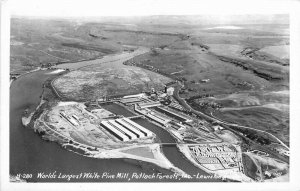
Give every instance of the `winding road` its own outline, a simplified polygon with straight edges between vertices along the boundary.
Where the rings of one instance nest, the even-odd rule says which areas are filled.
[[[78,69],[80,68],[85,67],[96,64],[101,64],[115,62],[123,62],[133,57],[137,56],[146,52],[150,49],[138,47],[140,48],[131,53],[126,53],[119,55],[114,55],[108,56],[103,58],[90,61],[86,61],[74,63],[69,63],[60,65],[55,67],[56,68],[61,68]],[[214,122],[225,125],[242,128],[249,129],[268,134],[269,136],[274,138],[276,140],[284,147],[289,150],[289,147],[283,142],[278,138],[272,134],[268,132],[261,130],[249,127],[231,123],[226,122],[219,119],[215,117],[210,116],[194,109],[182,98],[179,95],[179,90],[184,87],[184,84],[183,84],[179,82],[179,86],[176,87],[174,92],[174,96],[183,107],[188,110],[212,122]],[[52,83],[54,80],[51,83],[52,87],[57,95],[60,97],[59,93],[57,92]]]
[[[174,96],[178,102],[188,110],[191,111],[196,114],[199,115],[204,118],[209,120],[213,122],[217,122],[217,123],[226,125],[231,126],[243,128],[254,130],[260,132],[265,133],[272,137],[276,140],[284,147],[289,150],[289,147],[278,138],[272,134],[268,132],[262,130],[256,129],[249,127],[244,126],[231,123],[225,122],[217,118],[213,117],[212,117],[194,109],[189,105],[187,103],[184,99],[179,96],[179,90],[185,86],[179,82],[180,87],[178,86],[176,87],[174,92]]]

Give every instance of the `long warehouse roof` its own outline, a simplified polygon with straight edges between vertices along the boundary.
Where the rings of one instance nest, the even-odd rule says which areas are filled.
[[[137,136],[124,127],[120,125],[113,120],[110,120],[108,121],[120,130],[124,132],[126,134],[130,136],[130,139],[134,139],[139,138]]]
[[[168,115],[169,115],[178,119],[179,120],[185,121],[189,121],[190,119],[182,115],[169,110],[161,107],[158,107],[154,109],[162,112],[165,112],[167,116]]]
[[[122,119],[116,119],[116,123],[117,122],[122,125],[126,128],[138,135],[140,139],[141,138],[145,136],[144,135],[142,132],[135,128],[130,125],[129,123]]]
[[[110,125],[108,121],[104,121],[100,123],[102,124],[108,128],[116,134],[122,138],[123,138],[124,141],[130,140],[129,139],[125,134],[121,132],[117,129],[111,125]]]
[[[152,134],[152,132],[140,125],[127,118],[122,118],[133,126],[137,128],[146,133],[147,133],[147,137],[148,136]]]

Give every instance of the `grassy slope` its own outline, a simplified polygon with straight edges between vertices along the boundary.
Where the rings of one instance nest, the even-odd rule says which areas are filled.
[[[288,77],[289,73],[288,68],[259,60],[252,60],[239,55],[240,51],[248,47],[261,49],[265,47],[289,44],[287,33],[279,33],[284,30],[284,26],[271,26],[255,25],[242,27],[250,27],[250,30],[203,30],[198,26],[168,25],[137,24],[132,26],[108,23],[99,24],[95,23],[78,23],[62,21],[36,21],[12,19],[12,39],[15,43],[11,47],[12,52],[11,61],[12,70],[27,70],[35,67],[44,62],[56,62],[60,59],[75,60],[93,58],[118,51],[123,50],[125,45],[139,45],[149,47],[161,47],[151,52],[135,57],[130,61],[143,65],[152,66],[168,76],[185,81],[185,86],[180,95],[185,98],[196,98],[202,95],[210,95],[229,94],[246,91],[251,92],[270,91],[288,89],[289,85]],[[270,128],[268,123],[278,131],[280,126],[287,134],[288,122],[287,114],[265,108],[240,111],[233,111],[216,114],[224,119],[250,125],[259,128]],[[104,80],[104,82],[92,84],[88,83],[82,86],[82,98],[88,97],[92,98],[97,94],[101,95],[97,89],[102,89],[109,94],[114,93],[131,93],[143,90],[145,83],[136,84],[133,88],[124,81],[123,77],[114,79]],[[203,79],[210,79],[209,83],[199,83]],[[142,76],[135,74],[132,79],[136,80]],[[279,28],[281,30],[270,32],[270,29]],[[81,79],[86,81],[91,73]],[[100,75],[94,79],[99,80],[104,77]],[[121,73],[125,71],[120,68],[116,73]],[[41,50],[52,55],[52,56],[36,50]],[[258,96],[259,101],[265,99]]]
[[[187,40],[177,41],[163,49],[157,49],[156,51],[133,58],[131,62],[139,66],[144,67],[150,65],[169,76],[175,79],[179,79],[185,81],[185,88],[180,92],[180,96],[185,98],[198,97],[202,95],[212,95],[216,96],[220,94],[228,95],[233,93],[246,92],[254,94],[255,99],[262,103],[278,103],[289,104],[288,99],[272,95],[259,95],[263,90],[267,92],[285,89],[289,89],[289,67],[283,66],[259,60],[252,60],[241,55],[240,52],[246,47],[252,47],[261,48],[274,45],[288,43],[288,38],[280,36],[264,37],[262,33],[257,34],[251,32],[251,37],[242,35],[237,32],[233,35],[232,33],[223,33],[219,31],[218,33],[199,32],[195,33]],[[215,115],[225,120],[244,125],[248,125],[260,129],[265,129],[278,136],[285,142],[289,142],[289,114],[284,111],[280,111],[269,108],[254,108],[246,110],[232,111],[222,113],[218,111]],[[236,103],[229,99],[223,103],[231,105]],[[210,79],[209,83],[198,83],[202,79]],[[208,46],[207,50],[202,47]],[[202,109],[197,107],[195,109]]]
[[[21,72],[35,68],[43,64],[51,62],[52,63],[56,63],[62,61],[76,61],[84,59],[91,59],[103,56],[104,55],[117,52],[123,49],[123,47],[112,40],[107,42],[96,39],[88,35],[90,29],[88,28],[83,29],[77,23],[66,21],[44,20],[40,20],[18,19],[16,18],[11,20],[11,41],[13,42],[11,46],[11,72]]]

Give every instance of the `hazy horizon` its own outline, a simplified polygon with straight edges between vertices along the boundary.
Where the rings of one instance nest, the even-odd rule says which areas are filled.
[[[173,17],[173,19],[181,19],[186,22],[187,19],[190,25],[201,21],[201,23],[210,22],[217,22],[217,24],[238,23],[285,23],[289,20],[285,9],[289,8],[284,1],[279,0],[275,1],[265,0],[254,0],[249,3],[236,0],[221,1],[217,0],[205,1],[205,3],[195,0],[165,0],[161,1],[153,0],[112,0],[108,1],[86,0],[82,1],[58,0],[29,0],[25,1],[11,0],[8,3],[11,16],[18,17],[44,18],[81,19],[83,20],[88,19],[119,18],[124,18],[135,19],[149,17],[160,17],[161,20],[165,17]],[[287,16],[282,17],[283,13]],[[182,18],[175,18],[180,16]]]
[[[259,24],[289,24],[289,14],[271,14],[267,15],[257,14],[245,14],[243,15],[153,15],[131,16],[102,16],[70,17],[65,17],[59,16],[55,17],[51,16],[44,16],[12,15],[10,19],[34,19],[59,20],[82,21],[89,22],[87,21],[96,22],[103,22],[107,21],[114,22],[126,22],[130,23],[130,22],[134,23],[145,22],[150,23],[154,22],[161,23],[166,23],[170,24],[175,23],[195,25],[236,25]]]

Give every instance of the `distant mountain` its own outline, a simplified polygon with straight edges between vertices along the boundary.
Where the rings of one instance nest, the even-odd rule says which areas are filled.
[[[249,15],[245,14],[246,15],[164,15],[142,16],[133,16],[127,17],[123,16],[99,17],[67,18],[54,18],[60,20],[75,20],[79,22],[107,22],[127,24],[143,24],[166,25],[204,25],[202,26],[209,25],[233,25],[256,24],[289,24],[289,15],[287,14],[265,15],[261,15],[257,14],[253,15]],[[43,19],[55,19],[52,17],[43,17]],[[38,17],[31,17],[36,19]]]

